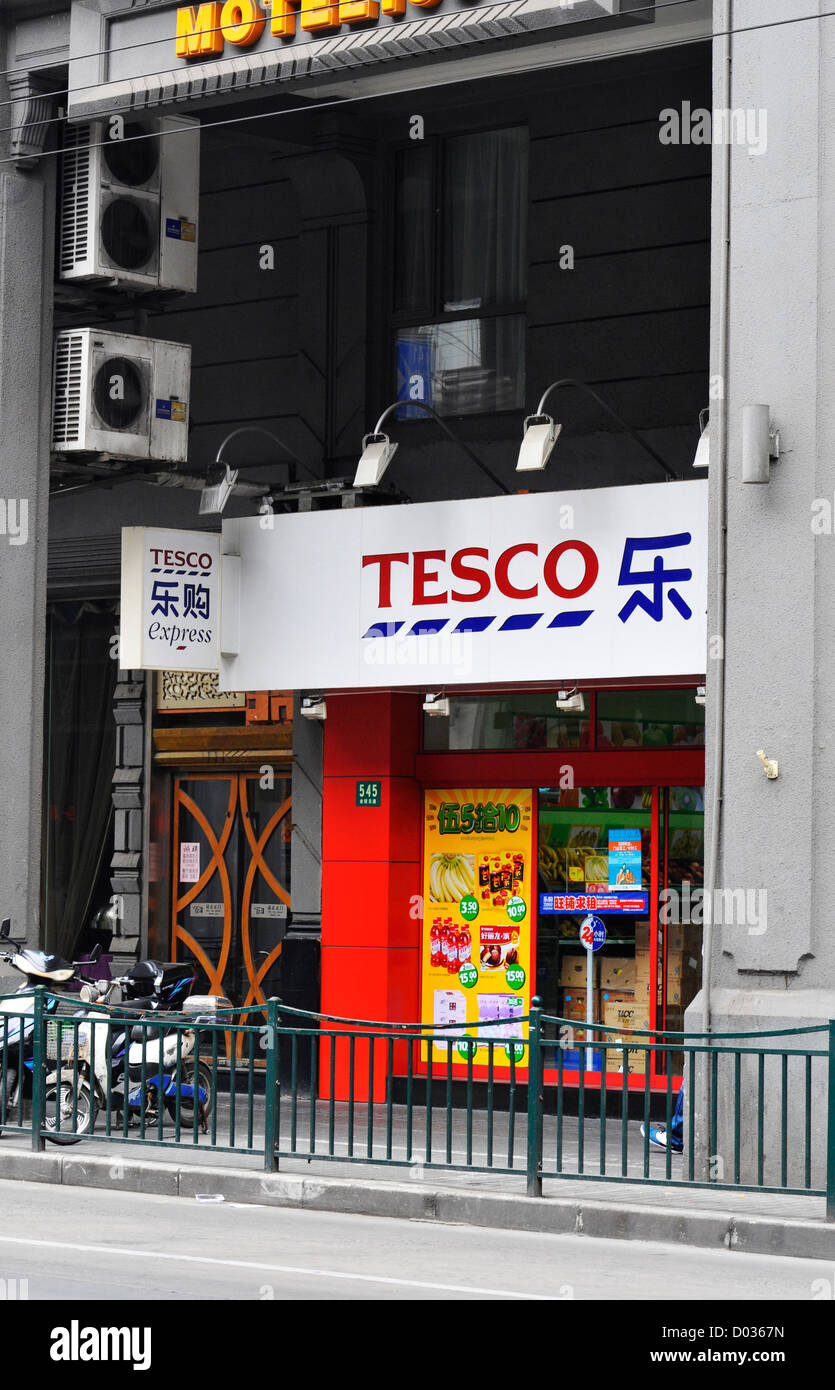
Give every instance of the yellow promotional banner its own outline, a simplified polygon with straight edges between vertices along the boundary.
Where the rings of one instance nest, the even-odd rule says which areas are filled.
[[[527,1026],[520,1021],[528,1015],[531,994],[532,920],[536,886],[533,856],[533,792],[529,789],[426,790],[425,794],[421,1019],[425,1024],[446,1025],[444,1035],[454,1039],[455,1061],[465,1061],[470,1053],[480,1066],[489,1062],[487,1040],[494,1042],[493,1065],[509,1067],[512,1048],[517,1061],[525,1065]],[[446,1058],[447,1044],[437,1039],[433,1047]]]

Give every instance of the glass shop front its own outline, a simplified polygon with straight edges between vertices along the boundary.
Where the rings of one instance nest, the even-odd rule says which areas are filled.
[[[425,715],[420,771],[424,789],[424,908],[422,963],[422,1018],[445,1024],[480,1019],[507,1050],[525,1034],[519,1020],[537,995],[547,1015],[564,1019],[562,1065],[567,1083],[584,1075],[584,1085],[621,1082],[625,1063],[631,1087],[645,1087],[646,1056],[650,1056],[650,1086],[667,1087],[663,1054],[624,1050],[631,1030],[683,1031],[683,1012],[701,987],[704,854],[704,709],[697,686],[609,689],[569,692],[527,692],[450,696],[448,716]],[[589,956],[580,936],[588,919],[595,919],[603,944]],[[673,1074],[682,1075],[682,1056],[672,1053]]]

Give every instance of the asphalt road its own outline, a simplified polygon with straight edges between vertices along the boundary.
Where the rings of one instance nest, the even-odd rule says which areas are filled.
[[[25,1281],[28,1299],[97,1300],[377,1300],[574,1299],[789,1300],[810,1302],[823,1297],[821,1281],[835,1279],[835,1272],[822,1262],[569,1236],[528,1234],[389,1219],[199,1201],[27,1183],[0,1182],[0,1280]]]

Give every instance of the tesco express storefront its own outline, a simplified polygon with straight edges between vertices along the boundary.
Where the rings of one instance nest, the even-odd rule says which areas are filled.
[[[476,1021],[508,1051],[523,1037],[531,996],[577,1026],[565,1049],[566,1078],[590,1065],[586,1085],[623,1061],[602,1047],[580,1049],[588,1017],[615,1027],[680,1029],[684,1009],[700,988],[703,856],[704,714],[699,693],[705,662],[707,496],[703,481],[228,520],[222,524],[220,626],[217,594],[192,621],[215,627],[221,689],[293,688],[305,692],[324,723],[321,1011],[343,1018],[452,1024],[462,1034]],[[591,996],[579,927],[590,913],[606,925],[606,944],[595,956]],[[147,632],[154,579],[146,574],[143,613],[123,585],[123,614],[134,611],[137,641]],[[206,665],[206,637],[194,630],[175,659]],[[646,1084],[637,1057],[629,1085]],[[135,652],[136,663],[156,664],[146,651]],[[458,1042],[464,1075],[468,1045]]]

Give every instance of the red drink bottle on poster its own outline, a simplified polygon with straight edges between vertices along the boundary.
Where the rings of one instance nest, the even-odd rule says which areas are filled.
[[[463,964],[470,961],[471,957],[471,933],[465,928],[461,934],[459,942],[459,963]]]

